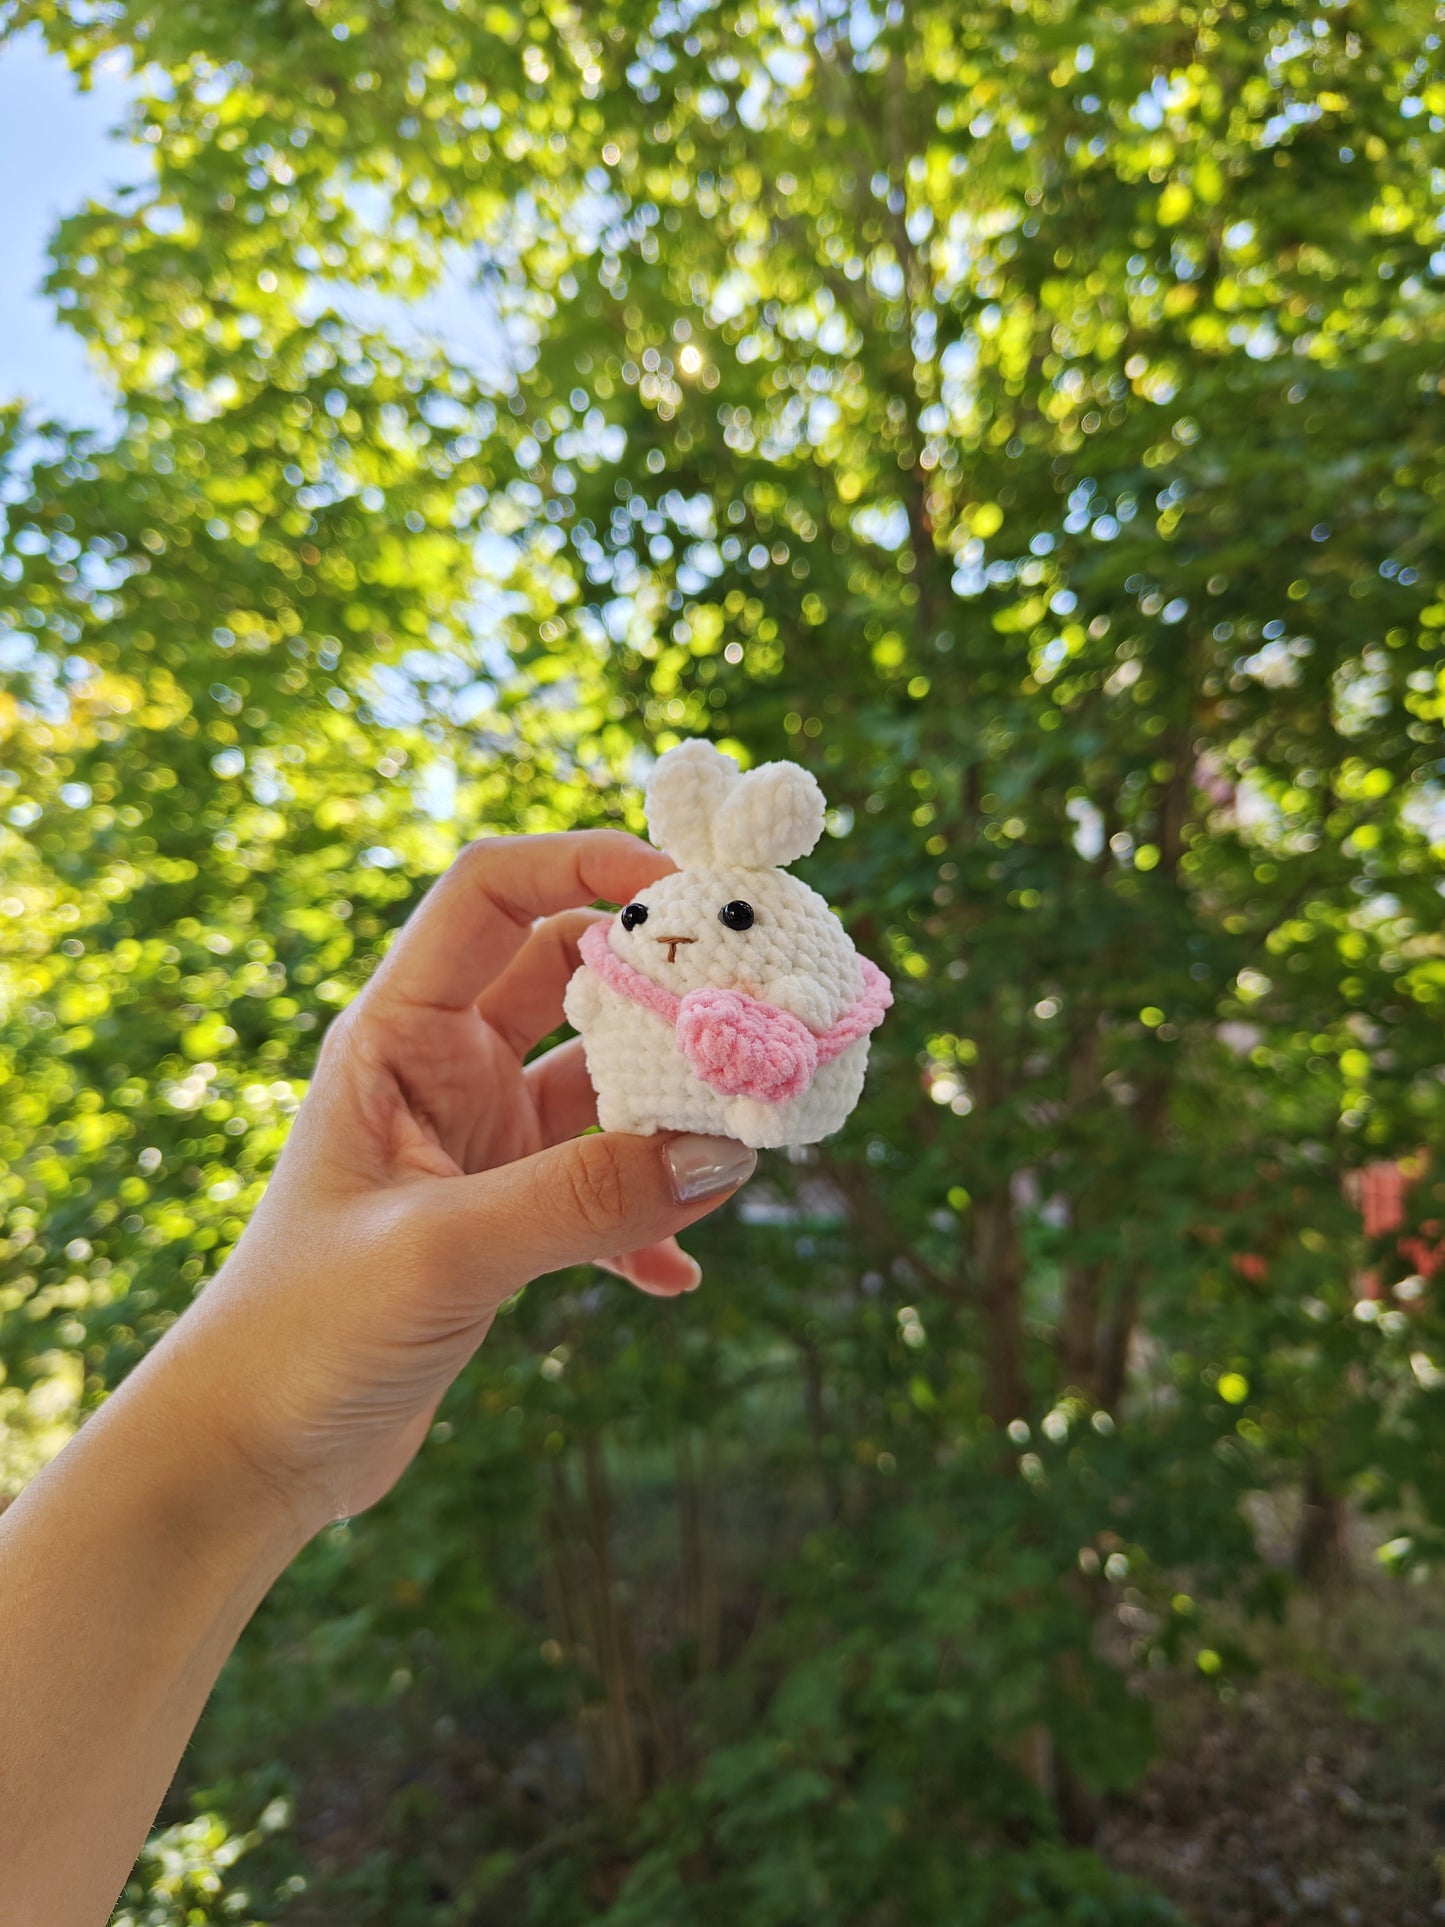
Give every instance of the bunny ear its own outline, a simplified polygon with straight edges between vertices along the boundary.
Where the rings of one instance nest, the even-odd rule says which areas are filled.
[[[823,831],[826,805],[820,788],[810,772],[789,761],[765,764],[741,778],[723,802],[713,824],[713,844],[717,861],[746,868],[763,868],[784,865],[810,852]]]
[[[714,829],[727,797],[740,781],[737,763],[705,741],[691,740],[670,749],[659,758],[647,783],[645,803],[651,841],[684,868],[706,868],[714,861]]]

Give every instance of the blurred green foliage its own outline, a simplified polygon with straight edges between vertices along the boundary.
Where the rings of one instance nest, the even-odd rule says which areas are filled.
[[[51,287],[121,391],[114,436],[4,417],[0,869],[0,1454],[13,1487],[161,1334],[235,1244],[302,1094],[318,1035],[466,834],[639,820],[646,756],[690,732],[817,769],[833,832],[806,869],[897,983],[862,1109],[818,1154],[768,1161],[742,1208],[697,1231],[707,1287],[678,1307],[579,1272],[525,1293],[451,1396],[416,1469],[377,1512],[323,1534],[275,1591],[225,1675],[122,1921],[434,1922],[1139,1924],[1173,1918],[1088,1853],[1098,1801],[1148,1759],[1147,1669],[1192,1666],[1230,1692],[1235,1613],[1277,1609],[1289,1576],[1261,1557],[1241,1506],[1249,1493],[1303,1494],[1298,1565],[1318,1566],[1346,1498],[1402,1519],[1390,1558],[1428,1560],[1445,1529],[1445,1318],[1390,1236],[1367,1242],[1345,1183],[1360,1165],[1442,1147],[1442,241],[1445,98],[1433,4],[1088,4],[553,4],[551,0],[3,1],[0,25],[38,26],[81,74],[115,48],[134,62],[154,181],[62,224]],[[1406,1230],[1445,1216],[1438,1159],[1408,1193]]]

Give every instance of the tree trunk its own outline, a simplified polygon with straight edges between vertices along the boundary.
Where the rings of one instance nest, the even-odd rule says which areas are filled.
[[[1096,1348],[1098,1322],[1102,1296],[1103,1264],[1097,1261],[1090,1264],[1073,1266],[1066,1273],[1058,1333],[1057,1350],[1060,1380],[1064,1389],[1075,1388],[1091,1398],[1095,1395],[1097,1372]]]
[[[680,1431],[675,1448],[675,1458],[682,1558],[683,1621],[694,1643],[694,1677],[701,1677],[717,1669],[720,1641],[720,1596],[718,1587],[714,1506],[716,1487],[716,1446],[710,1435],[706,1438],[700,1471],[692,1432]]]
[[[975,1253],[983,1318],[984,1411],[1000,1427],[1026,1415],[1029,1402],[1024,1367],[1022,1303],[1022,1262],[1010,1198],[1006,1190],[980,1201],[974,1213]]]
[[[1136,1273],[1121,1284],[1099,1338],[1096,1376],[1092,1390],[1096,1403],[1106,1411],[1116,1410],[1123,1396],[1127,1381],[1129,1352],[1138,1316],[1140,1301],[1139,1281]]]
[[[1321,1468],[1312,1461],[1306,1472],[1301,1520],[1294,1555],[1295,1570],[1302,1579],[1314,1586],[1323,1587],[1340,1584],[1349,1577],[1348,1511],[1345,1499],[1332,1490]]]
[[[611,1553],[611,1496],[599,1437],[590,1433],[583,1443],[583,1464],[587,1504],[586,1524],[593,1569],[591,1589],[597,1663],[603,1686],[617,1787],[636,1800],[644,1792],[644,1779],[633,1719],[628,1662],[628,1644],[619,1620],[616,1576]]]

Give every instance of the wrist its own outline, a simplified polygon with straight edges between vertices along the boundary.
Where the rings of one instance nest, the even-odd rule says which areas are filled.
[[[134,1372],[98,1415],[119,1438],[145,1492],[155,1525],[189,1556],[236,1579],[252,1570],[268,1584],[326,1521],[311,1515],[250,1436],[246,1415],[235,1399],[235,1377],[209,1356],[208,1334],[181,1323]]]

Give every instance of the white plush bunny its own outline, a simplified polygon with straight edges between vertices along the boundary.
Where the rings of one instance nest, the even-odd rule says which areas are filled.
[[[757,1148],[814,1142],[838,1129],[856,1104],[863,1083],[870,1034],[893,999],[883,972],[858,954],[842,925],[815,891],[778,867],[810,852],[823,829],[825,801],[812,774],[789,762],[770,763],[743,776],[734,761],[703,741],[689,741],[661,756],[645,792],[651,839],[681,867],[642,892],[616,917],[589,927],[565,1000],[566,1017],[582,1036],[603,1128],[645,1134],[672,1129],[727,1135]]]

